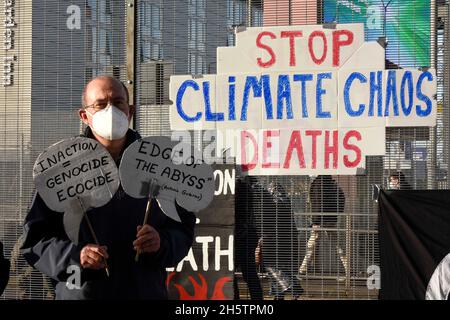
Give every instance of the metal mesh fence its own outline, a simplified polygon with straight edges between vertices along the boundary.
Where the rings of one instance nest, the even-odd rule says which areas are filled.
[[[389,174],[402,170],[413,189],[446,188],[446,170],[447,157],[445,133],[448,126],[445,104],[445,26],[446,4],[427,1],[402,2],[398,1],[367,1],[363,4],[357,1],[308,1],[229,1],[142,1],[143,5],[156,6],[163,14],[162,36],[163,52],[152,63],[161,65],[159,72],[151,71],[142,62],[138,74],[138,83],[155,80],[155,90],[160,92],[159,98],[148,104],[141,103],[136,126],[149,135],[170,134],[168,122],[167,87],[169,74],[186,74],[215,73],[214,51],[217,46],[234,45],[233,29],[240,26],[269,26],[273,25],[364,22],[366,26],[366,40],[377,40],[383,36],[388,42],[386,53],[386,68],[406,68],[437,67],[439,115],[437,128],[388,128],[386,144],[387,151],[385,157],[368,157],[366,173],[356,176],[341,176],[333,177],[345,195],[345,207],[337,216],[336,223],[313,229],[314,221],[335,215],[329,212],[314,212],[311,200],[311,184],[314,178],[305,176],[289,177],[263,177],[256,180],[267,189],[276,184],[284,191],[290,204],[289,214],[298,234],[293,238],[291,226],[283,223],[282,211],[276,202],[267,202],[259,188],[252,191],[261,194],[253,205],[254,223],[260,237],[264,238],[264,234],[275,232],[279,244],[262,246],[267,250],[262,254],[275,259],[275,269],[287,268],[299,278],[307,296],[318,298],[377,298],[377,289],[367,285],[367,281],[379,264],[377,237],[377,207],[372,198],[373,184],[388,187]],[[261,265],[259,272],[265,296],[271,291],[270,268]],[[249,297],[248,286],[240,277],[241,297]],[[138,96],[141,101],[147,98],[148,90],[140,84]],[[323,196],[332,199],[337,196],[325,188],[322,192]],[[253,242],[249,241],[244,243],[236,243],[236,250]],[[294,290],[288,290],[288,298],[295,294]],[[143,19],[144,13],[140,11],[138,19]],[[198,46],[191,46],[191,41],[196,41]],[[138,46],[143,44],[145,40],[138,40]],[[165,16],[166,11],[170,12],[170,18]],[[205,40],[204,29],[209,37]],[[235,271],[241,275],[239,268]]]
[[[11,12],[4,18],[12,24],[9,28],[3,23],[0,27],[2,35],[10,30],[11,47],[5,45],[1,53],[1,61],[14,57],[11,64],[0,92],[0,120],[2,124],[0,148],[0,169],[1,173],[0,188],[0,240],[4,243],[6,256],[11,260],[11,278],[2,299],[52,299],[53,291],[49,280],[39,272],[33,270],[19,254],[19,238],[22,233],[22,225],[34,192],[34,184],[32,180],[32,167],[37,156],[48,146],[61,140],[79,134],[82,129],[77,112],[81,105],[81,93],[86,82],[95,75],[106,73],[116,75],[124,80],[123,72],[125,64],[125,32],[126,26],[124,1],[96,1],[17,0],[5,2],[5,6],[10,3]]]
[[[448,41],[448,3],[444,1],[393,1],[386,0],[352,1],[198,0],[141,0],[136,2],[135,79],[128,79],[127,68],[127,1],[92,0],[87,1],[15,0],[14,7],[13,47],[1,51],[5,67],[3,87],[0,91],[0,120],[2,124],[0,143],[0,168],[2,178],[0,184],[0,238],[5,244],[5,250],[12,263],[12,276],[4,297],[16,299],[46,299],[52,297],[51,285],[46,278],[31,268],[19,257],[17,241],[21,233],[21,226],[33,193],[31,170],[37,155],[48,145],[78,133],[82,130],[76,111],[80,105],[81,91],[86,81],[99,74],[111,74],[124,81],[135,80],[136,128],[142,135],[170,135],[168,90],[171,74],[216,74],[216,47],[234,45],[234,32],[238,27],[330,23],[365,22],[367,40],[387,38],[386,68],[436,68],[438,81],[438,119],[436,128],[387,128],[386,155],[382,157],[367,157],[365,172],[355,176],[332,176],[345,196],[345,204],[338,214],[316,208],[311,199],[311,186],[314,178],[307,176],[260,177],[254,182],[264,188],[255,188],[252,206],[255,227],[263,241],[263,259],[275,259],[275,270],[281,266],[298,279],[304,290],[303,298],[376,299],[377,290],[367,286],[367,279],[379,264],[377,237],[377,206],[372,197],[372,185],[377,184],[387,188],[390,173],[402,170],[413,189],[447,188],[449,148],[448,74],[449,56],[445,48]],[[273,270],[262,264],[258,269],[265,296],[269,296]],[[249,293],[239,267],[236,271],[242,298],[249,298]],[[336,203],[340,202],[335,192],[322,188],[321,193]],[[264,244],[264,234],[275,234],[275,245]],[[279,194],[287,206],[273,200],[273,194]],[[328,224],[322,223],[330,216],[337,216],[335,222]],[[285,298],[296,295],[291,286]],[[313,226],[318,219],[322,222],[319,228]],[[4,33],[6,26],[0,25],[0,34]],[[270,196],[260,190],[272,190]],[[245,246],[247,243],[236,243],[236,247]],[[199,145],[201,135],[196,133]]]

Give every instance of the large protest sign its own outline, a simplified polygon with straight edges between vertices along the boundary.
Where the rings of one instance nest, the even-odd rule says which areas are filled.
[[[175,205],[175,201],[184,208],[190,211],[197,212],[207,207],[213,198],[214,188],[213,172],[211,167],[202,161],[197,151],[188,144],[175,142],[166,137],[149,137],[135,141],[125,151],[119,168],[122,185],[126,193],[135,198],[147,198],[149,194],[149,183],[153,181],[160,186],[159,192],[156,197],[159,204],[164,213],[176,221],[180,221]]]
[[[385,70],[385,49],[377,42],[364,42],[364,24],[343,24],[327,26],[318,25],[254,28],[249,28],[236,34],[236,47],[217,48],[217,75],[189,76],[172,76],[170,84],[170,98],[173,102],[170,112],[171,130],[216,130],[218,155],[223,148],[231,148],[239,164],[243,164],[250,174],[258,175],[321,174],[354,174],[365,167],[365,157],[371,155],[385,155],[385,127],[424,126],[434,126],[436,122],[436,75],[434,69],[413,70]],[[290,162],[294,155],[297,162]]]
[[[197,225],[195,229],[195,241],[187,256],[174,268],[170,269],[167,284],[170,299],[191,300],[225,300],[233,299],[234,295],[233,288],[234,250],[235,174],[234,165],[213,165],[214,171],[214,198],[210,206],[197,214]]]
[[[82,137],[77,137],[58,142],[45,150],[38,156],[33,169],[33,178],[38,192],[48,207],[56,212],[65,212],[64,221],[66,231],[70,239],[77,243],[79,226],[84,213],[91,208],[100,207],[109,202],[119,187],[119,175],[117,167],[109,153],[102,145],[95,140]]]

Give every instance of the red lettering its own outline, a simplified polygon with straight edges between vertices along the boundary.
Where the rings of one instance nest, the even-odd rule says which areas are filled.
[[[266,68],[267,68],[271,66],[275,63],[276,59],[275,53],[274,52],[271,47],[265,44],[261,43],[261,38],[264,36],[268,36],[272,39],[275,39],[276,37],[273,33],[268,31],[265,31],[260,33],[257,37],[256,42],[257,47],[267,50],[267,51],[271,57],[270,61],[265,62],[264,63],[260,57],[257,58],[258,65],[261,67]]]
[[[308,42],[308,46],[310,55],[313,61],[318,65],[322,64],[324,61],[326,57],[327,53],[327,40],[324,32],[322,31],[315,31],[310,34],[310,36]],[[313,46],[314,42],[313,42],[315,37],[318,37],[322,38],[323,46],[323,52],[321,57],[319,58],[316,57]]]
[[[302,168],[306,168],[305,163],[303,150],[301,138],[300,133],[301,132],[297,130],[293,130],[295,131],[292,131],[286,156],[283,166],[283,168],[288,169],[290,168],[290,163],[292,155],[293,150],[296,149],[297,153],[297,156],[299,160],[299,167]]]
[[[317,164],[317,137],[321,135],[323,133],[319,130],[306,130],[305,133],[306,136],[311,136],[312,138],[312,169],[315,169]]]
[[[302,37],[302,31],[282,31],[281,34],[281,38],[289,38],[290,50],[290,66],[294,66],[296,65],[295,46],[295,38],[298,37]]]
[[[340,66],[340,50],[342,46],[347,46],[353,43],[354,36],[352,32],[348,30],[336,30],[338,31],[333,31],[332,35],[333,39],[333,66],[338,67],[336,66]],[[340,39],[341,35],[345,35],[347,39],[343,40]]]
[[[242,158],[241,161],[243,173],[244,172],[254,169],[256,167],[258,160],[258,147],[257,142],[255,138],[251,133],[244,130],[245,131],[241,131],[241,156]],[[254,150],[255,150],[253,158],[251,162],[247,162],[247,157],[245,140],[246,138],[250,139],[253,145]]]
[[[356,138],[357,142],[361,140],[361,133],[355,130],[349,130],[344,137],[343,143],[344,149],[354,151],[356,155],[356,159],[354,161],[350,161],[348,156],[346,154],[343,159],[345,167],[350,168],[358,167],[357,166],[361,160],[361,151],[359,147],[353,144],[350,144],[349,141],[352,138]]]
[[[267,160],[268,150],[272,148],[272,142],[270,141],[270,137],[279,137],[280,133],[278,129],[278,131],[270,130],[266,130],[268,131],[264,131],[263,138],[263,162],[262,167],[265,168],[280,168],[280,163],[278,162],[273,162],[275,163],[269,162]],[[279,155],[279,152],[275,154]]]
[[[333,159],[333,169],[337,169],[338,157],[338,132],[337,130],[333,131],[333,143],[334,144],[330,145],[330,131],[327,130],[325,133],[325,168],[329,170],[329,158],[330,154],[332,155]]]

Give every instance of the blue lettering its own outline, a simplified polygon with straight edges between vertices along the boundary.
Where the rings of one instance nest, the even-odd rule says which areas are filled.
[[[206,121],[223,121],[224,119],[224,114],[222,113],[213,113],[211,110],[210,100],[209,87],[209,82],[203,82],[203,94],[205,105],[205,117]]]
[[[402,110],[404,114],[404,115],[408,116],[411,112],[413,104],[413,80],[411,71],[406,71],[402,79],[401,86],[400,97]],[[408,105],[406,104],[405,97],[405,85],[407,85],[408,91]]]
[[[432,81],[433,77],[431,73],[427,71],[428,72],[423,72],[419,77],[416,90],[417,92],[417,98],[422,101],[426,104],[426,109],[422,110],[420,105],[416,105],[416,111],[418,116],[423,117],[429,116],[432,110],[432,102],[430,98],[422,93],[422,83],[425,77],[426,77],[428,81]]]
[[[176,103],[177,109],[178,114],[182,117],[181,118],[187,122],[193,122],[197,121],[201,118],[202,114],[201,112],[198,112],[195,117],[190,117],[183,111],[182,104],[182,100],[184,95],[187,88],[190,87],[196,91],[200,90],[198,85],[195,81],[191,80],[186,80],[180,87],[177,93]]]
[[[293,118],[292,107],[292,103],[290,85],[289,79],[288,75],[279,75],[278,81],[277,104],[277,119],[283,119],[283,101],[285,101],[287,117],[287,119],[291,119]]]
[[[322,89],[322,80],[325,79],[331,79],[333,74],[329,73],[319,73],[317,76],[316,100],[316,117],[319,118],[331,118],[331,116],[330,112],[326,112],[322,111],[322,95],[326,93],[326,90]]]
[[[313,75],[311,74],[294,74],[293,79],[293,81],[300,81],[301,83],[301,91],[302,111],[302,117],[304,118],[308,118],[307,104],[306,97],[306,81],[312,81],[313,79]]]
[[[389,116],[389,107],[392,96],[392,98],[394,115],[399,117],[398,102],[397,96],[396,75],[396,71],[394,70],[389,70],[388,73],[387,85],[386,94],[386,98],[385,111],[384,115],[385,117]]]
[[[261,80],[258,81],[256,76],[248,76],[247,75],[245,84],[244,91],[243,103],[241,111],[241,116],[240,120],[242,121],[246,121],[247,119],[247,113],[249,97],[250,89],[254,90],[253,91],[254,97],[261,97],[262,93],[262,87]]]
[[[268,75],[262,75],[263,88],[264,94],[265,107],[266,111],[266,115],[267,119],[273,119],[273,110],[271,93],[270,86],[270,76]]]
[[[383,73],[382,71],[379,71],[375,72],[370,72],[370,91],[369,110],[368,115],[373,117],[374,113],[374,98],[375,92],[377,95],[377,113],[378,117],[382,117],[382,83],[382,79]],[[376,81],[375,78],[375,73],[376,75]]]
[[[230,76],[228,80],[229,82],[229,114],[228,119],[231,120],[236,120],[235,109],[235,82],[236,78],[234,76]]]
[[[344,102],[346,111],[349,116],[353,117],[357,117],[363,114],[363,113],[365,109],[365,105],[360,103],[358,111],[353,110],[351,105],[350,98],[350,89],[352,84],[355,79],[358,79],[361,83],[365,83],[367,82],[367,78],[362,74],[358,72],[352,72],[346,81],[344,87]]]

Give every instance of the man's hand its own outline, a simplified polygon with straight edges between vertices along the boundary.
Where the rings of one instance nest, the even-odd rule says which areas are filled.
[[[160,247],[160,240],[159,233],[151,226],[147,224],[143,226],[137,226],[137,239],[133,243],[134,248],[139,254],[146,253],[144,252],[150,253],[158,251]]]
[[[91,269],[98,270],[105,268],[105,259],[108,259],[107,248],[106,246],[100,246],[93,244],[88,244],[80,251],[80,260],[82,268],[87,268]]]

